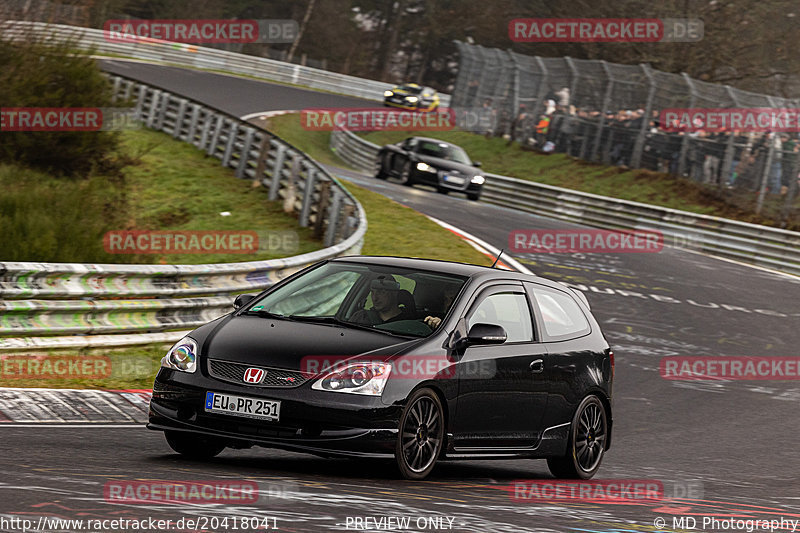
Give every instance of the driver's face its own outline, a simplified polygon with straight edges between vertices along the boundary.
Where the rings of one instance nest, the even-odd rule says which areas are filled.
[[[396,306],[396,291],[381,289],[372,289],[371,292],[374,310],[383,311]]]

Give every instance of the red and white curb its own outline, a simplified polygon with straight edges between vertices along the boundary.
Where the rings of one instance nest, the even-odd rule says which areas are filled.
[[[442,227],[454,233],[481,253],[494,260],[501,254],[501,250],[481,239],[454,226],[430,216],[425,215],[432,221]],[[533,275],[534,273],[512,257],[507,252],[503,252],[503,254],[497,263],[498,267],[508,270],[515,270],[521,273]]]
[[[56,389],[24,388],[0,388],[0,427],[17,427],[30,424],[85,425],[95,426],[101,424],[134,424],[138,426],[147,422],[151,390],[108,390]]]

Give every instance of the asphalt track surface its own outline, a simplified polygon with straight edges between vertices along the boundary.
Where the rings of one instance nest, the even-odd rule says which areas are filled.
[[[661,379],[658,365],[662,356],[800,356],[800,280],[670,247],[659,254],[514,254],[535,273],[582,288],[616,353],[614,397],[614,442],[596,479],[659,480],[670,497],[660,501],[594,502],[540,500],[512,501],[506,488],[516,479],[550,480],[544,460],[442,462],[424,483],[399,480],[389,463],[325,459],[265,449],[227,450],[213,461],[193,462],[171,453],[161,434],[130,425],[87,427],[54,426],[4,427],[0,423],[0,472],[0,531],[22,531],[1,519],[27,517],[35,522],[42,516],[78,519],[148,518],[215,517],[269,516],[281,531],[382,530],[374,524],[361,528],[355,517],[410,517],[409,531],[502,532],[633,531],[673,531],[673,517],[696,517],[696,531],[734,531],[723,524],[703,528],[703,518],[754,520],[800,519],[800,463],[798,456],[800,381],[755,381],[685,382]],[[168,88],[240,116],[261,111],[322,106],[365,106],[361,100],[221,75],[121,61],[104,61],[104,69]],[[511,230],[568,228],[577,226],[417,188],[337,169],[336,174],[462,229],[498,247],[506,247]],[[253,480],[260,484],[262,497],[255,503],[221,503],[213,505],[112,503],[104,499],[103,488],[108,481],[133,480]],[[235,531],[230,522],[228,527],[206,525],[205,531]],[[441,524],[422,522],[429,517],[445,518]],[[655,527],[656,518],[663,517],[667,526]],[[420,243],[419,256],[425,256],[425,243]],[[790,525],[774,531],[793,531]]]

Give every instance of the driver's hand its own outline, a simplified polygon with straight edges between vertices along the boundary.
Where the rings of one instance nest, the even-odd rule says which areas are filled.
[[[426,316],[423,322],[427,325],[433,329],[435,329],[441,323],[441,319],[437,317],[431,316]]]

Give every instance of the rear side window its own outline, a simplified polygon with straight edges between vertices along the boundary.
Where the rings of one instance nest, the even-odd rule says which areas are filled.
[[[590,324],[579,306],[571,296],[560,291],[539,286],[534,286],[535,298],[541,313],[544,328],[547,335],[554,338],[573,338],[587,334],[590,330]]]

